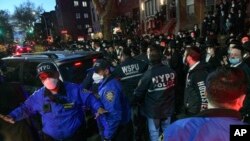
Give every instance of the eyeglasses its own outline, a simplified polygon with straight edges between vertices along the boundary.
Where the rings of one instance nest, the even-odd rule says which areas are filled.
[[[54,78],[56,76],[55,73],[43,73],[39,75],[40,80],[42,80],[42,81],[47,79],[48,78]]]

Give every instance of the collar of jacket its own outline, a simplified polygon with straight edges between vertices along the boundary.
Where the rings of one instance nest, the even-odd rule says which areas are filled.
[[[188,71],[190,73],[197,71],[204,70],[206,71],[208,68],[206,67],[208,67],[206,63],[201,63],[201,62],[197,64],[193,69]]]
[[[161,63],[151,64],[151,68],[158,67],[158,66],[162,66],[164,65],[160,62]]]
[[[196,116],[201,117],[231,117],[241,119],[240,113],[237,111],[229,109],[215,108],[211,109],[208,109],[201,112]]]
[[[130,56],[131,57],[127,57],[121,64],[125,64],[125,63],[129,62],[134,59],[134,58]]]
[[[107,83],[115,77],[111,74],[112,75],[107,76],[109,77],[104,78],[104,79],[100,86],[99,85],[100,89],[102,87]]]
[[[59,81],[59,89],[58,94],[63,95],[65,96],[66,94],[66,90],[64,85],[62,81]],[[46,97],[47,96],[51,96],[52,94],[45,86],[44,96]]]

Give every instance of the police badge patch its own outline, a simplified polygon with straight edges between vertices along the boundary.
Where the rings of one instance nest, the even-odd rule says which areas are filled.
[[[110,102],[112,102],[114,98],[114,92],[112,91],[108,91],[107,93],[106,91],[105,98]]]

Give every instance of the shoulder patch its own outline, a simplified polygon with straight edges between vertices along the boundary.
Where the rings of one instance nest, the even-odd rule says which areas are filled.
[[[105,93],[105,97],[107,101],[112,102],[114,100],[114,96],[115,96],[113,91],[109,91]]]
[[[82,92],[83,94],[88,93],[92,93],[92,92],[86,89],[83,89]]]

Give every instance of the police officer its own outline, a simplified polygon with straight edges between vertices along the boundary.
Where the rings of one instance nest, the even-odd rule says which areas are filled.
[[[107,138],[103,139],[105,140],[120,141],[130,141],[131,139],[131,135],[129,134],[131,131],[132,125],[130,116],[131,116],[129,103],[128,102],[123,92],[122,93],[122,88],[120,84],[111,74],[110,66],[108,62],[106,60],[100,59],[94,64],[94,68],[96,73],[101,76],[103,76],[103,79],[99,87],[98,92],[101,101],[108,113],[105,114],[107,119],[107,122],[109,126],[101,125],[105,130],[106,128],[106,132],[103,132]]]
[[[0,115],[0,118],[8,122],[13,124],[16,122],[28,117],[35,113],[40,113],[42,120],[42,124],[43,140],[48,141],[65,141],[63,140],[72,141],[85,141],[84,127],[85,125],[84,112],[83,107],[85,106],[89,107],[95,111],[98,115],[106,112],[102,107],[101,103],[88,91],[83,91],[80,86],[72,83],[64,82],[60,81],[59,77],[59,73],[56,68],[54,64],[50,62],[45,62],[38,65],[37,68],[38,75],[41,81],[44,86],[38,90],[33,93],[22,105],[18,107],[7,115]]]
[[[163,56],[161,48],[158,46],[152,46],[152,45],[148,47],[147,52],[151,67],[150,69],[146,71],[140,80],[138,85],[134,93],[133,102],[137,102],[137,103],[141,104],[143,114],[147,119],[150,136],[151,141],[158,141],[159,136],[161,127],[163,131],[170,123],[171,117],[174,113],[175,97],[176,73],[168,66],[162,64],[162,56]]]

